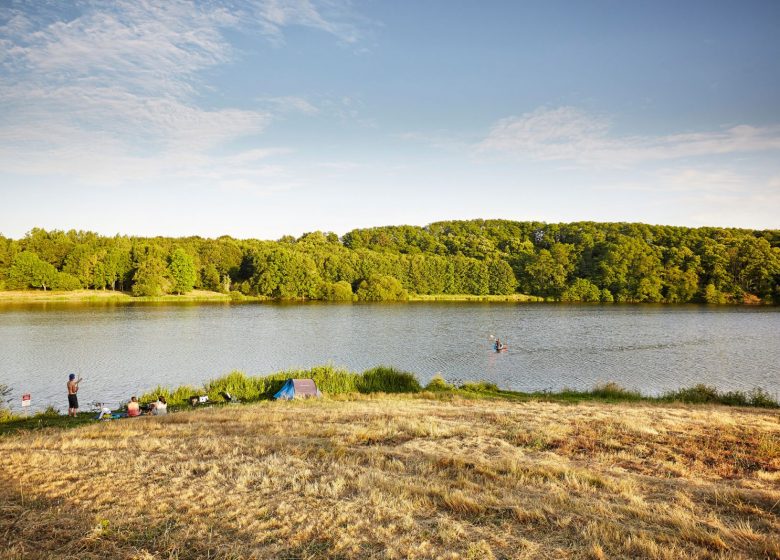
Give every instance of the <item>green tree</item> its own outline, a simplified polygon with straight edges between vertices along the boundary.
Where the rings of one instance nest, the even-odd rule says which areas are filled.
[[[55,277],[52,286],[53,289],[69,291],[77,290],[83,288],[78,278],[67,273],[63,272],[58,272]]]
[[[602,298],[602,294],[598,287],[587,279],[581,278],[576,278],[572,284],[565,289],[561,297],[561,301],[588,302],[599,302]]]
[[[203,268],[201,272],[201,284],[205,289],[213,291],[222,291],[223,289],[222,279],[215,265],[211,263],[207,263]]]
[[[165,262],[160,256],[147,256],[147,257],[138,263],[133,278],[133,285],[131,291],[134,296],[160,296],[170,293],[172,285],[169,275],[169,271]]]
[[[48,232],[40,228],[34,228],[19,242],[22,250],[34,253],[42,260],[49,263],[57,269],[61,269],[67,256],[75,244],[74,240],[63,231],[55,230]]]
[[[524,273],[529,287],[532,293],[544,296],[559,298],[567,287],[568,278],[574,267],[574,263],[570,259],[571,246],[560,244],[554,244],[550,250],[544,249],[540,250],[538,254],[534,256],[526,266]]]
[[[105,250],[99,251],[90,244],[78,244],[68,253],[65,259],[62,271],[71,275],[79,281],[80,285],[86,288],[97,287],[97,284],[102,283],[102,278],[98,279],[95,278],[95,270],[101,260],[101,257],[105,255]],[[102,269],[97,272],[102,273]]]
[[[279,247],[268,251],[259,252],[253,256],[253,267],[255,271],[250,281],[252,286],[258,294],[286,299],[299,298],[306,298],[315,299],[319,297],[319,292],[322,282],[313,259],[307,255],[292,249]]]
[[[456,256],[451,259],[453,266],[452,280],[453,284],[448,289],[448,293],[461,294],[484,295],[489,294],[489,277],[488,268],[485,262],[472,258],[460,256]]]
[[[178,294],[182,294],[192,290],[196,280],[196,272],[194,263],[192,258],[187,252],[180,248],[176,248],[171,255],[168,267],[170,277],[172,281],[172,291]]]
[[[41,288],[45,291],[56,283],[57,277],[57,270],[49,263],[42,260],[34,253],[27,251],[22,251],[15,258],[9,272],[9,281],[12,286],[23,288],[33,287],[34,288]]]
[[[357,299],[360,301],[400,301],[408,299],[408,294],[399,280],[390,276],[380,275],[374,275],[362,281],[361,281],[356,292]]]
[[[511,266],[505,261],[501,259],[492,259],[487,262],[488,274],[488,278],[489,294],[495,294],[506,295],[514,293],[518,284]]]
[[[717,289],[713,283],[709,283],[705,288],[703,297],[705,302],[711,304],[720,304],[727,303],[727,297],[721,292]]]
[[[607,244],[605,253],[598,266],[601,285],[606,288],[620,301],[658,302],[662,300],[662,265],[659,257],[660,249],[652,247],[642,239],[637,237],[631,237],[621,234],[614,241]]]

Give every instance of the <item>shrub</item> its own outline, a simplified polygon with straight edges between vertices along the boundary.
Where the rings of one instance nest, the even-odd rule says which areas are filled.
[[[625,388],[614,382],[607,382],[607,383],[596,385],[588,394],[591,396],[604,399],[625,400],[638,400],[642,398],[641,394],[637,391],[633,391]]]
[[[158,386],[152,391],[142,394],[138,399],[141,404],[148,404],[157,400],[158,396],[164,396],[169,407],[177,407],[189,405],[189,399],[194,395],[200,395],[204,394],[203,389],[198,388],[188,385],[183,385],[172,390],[166,387]]]
[[[251,401],[258,400],[266,393],[266,384],[264,378],[260,377],[250,377],[239,371],[233,371],[227,375],[207,382],[204,388],[205,393],[208,395],[210,401],[216,401],[225,400],[221,393],[228,393],[233,397],[243,401]]]
[[[661,396],[664,400],[685,402],[688,403],[715,403],[719,402],[718,390],[713,387],[702,384],[699,384],[693,387],[679,389],[674,391],[670,391]]]
[[[577,278],[572,285],[567,288],[563,293],[561,297],[562,301],[571,301],[576,302],[580,301],[587,302],[598,302],[601,298],[601,293],[598,287],[588,280],[583,278]]]
[[[360,301],[401,301],[409,299],[407,292],[403,287],[400,281],[391,276],[381,275],[372,275],[366,280],[361,281],[356,292],[357,299]]]
[[[0,420],[4,420],[11,419],[13,415],[7,405],[10,401],[9,397],[11,393],[11,389],[7,385],[0,383]]]
[[[425,387],[425,390],[430,391],[438,392],[439,391],[449,391],[455,388],[454,386],[448,383],[441,375],[437,373],[429,382]]]
[[[667,401],[676,401],[695,404],[722,404],[732,406],[750,406],[772,408],[780,408],[780,403],[768,393],[760,388],[754,389],[747,394],[741,391],[730,391],[723,393],[719,392],[716,388],[702,384],[692,387],[669,391],[660,398]]]
[[[68,291],[78,290],[82,287],[80,281],[73,275],[63,272],[58,272],[55,277],[55,281],[51,288]]]
[[[35,416],[37,418],[55,418],[60,416],[60,412],[57,408],[52,405],[48,405],[43,411],[38,412]]]
[[[748,395],[750,405],[755,407],[776,408],[780,408],[780,403],[767,392],[760,388],[754,388]]]
[[[364,372],[357,381],[357,389],[362,393],[382,392],[391,393],[403,393],[418,392],[422,390],[421,386],[414,374],[408,372],[400,371],[390,367],[378,366]]]
[[[331,365],[315,367],[308,371],[304,371],[302,377],[312,378],[323,393],[336,394],[358,392],[358,375],[347,370],[336,368]]]
[[[497,392],[500,390],[496,384],[485,381],[480,381],[478,382],[466,382],[460,385],[460,389],[465,391],[476,392]]]
[[[335,283],[326,283],[322,289],[322,298],[328,301],[352,301],[354,298],[351,285],[347,282],[343,280]]]

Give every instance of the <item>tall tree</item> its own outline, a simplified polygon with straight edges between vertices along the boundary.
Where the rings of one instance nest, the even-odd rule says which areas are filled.
[[[192,257],[183,249],[177,247],[171,255],[168,267],[172,283],[172,291],[178,294],[183,294],[192,290],[196,280],[196,276],[195,265]]]

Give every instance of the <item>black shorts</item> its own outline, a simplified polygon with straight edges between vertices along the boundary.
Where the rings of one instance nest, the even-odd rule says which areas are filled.
[[[69,408],[73,408],[77,409],[79,408],[77,395],[75,394],[68,394],[68,396]]]

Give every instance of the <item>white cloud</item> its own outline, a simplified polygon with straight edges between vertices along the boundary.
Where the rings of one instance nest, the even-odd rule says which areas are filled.
[[[34,6],[22,12],[11,7],[0,8],[0,172],[67,177],[87,184],[118,184],[134,180],[184,178],[205,181],[224,176],[226,181],[263,182],[278,176],[256,160],[287,152],[280,148],[230,150],[239,140],[262,134],[276,113],[294,110],[311,115],[318,109],[301,97],[279,97],[274,103],[245,108],[204,106],[201,94],[208,87],[201,79],[203,70],[232,61],[238,56],[226,37],[226,30],[237,29],[279,43],[285,26],[300,25],[328,32],[345,42],[355,42],[359,34],[351,24],[329,19],[309,0],[277,0],[202,2],[168,0],[164,2],[87,0],[74,6]]]
[[[584,165],[603,167],[622,167],[648,161],[659,161],[690,157],[766,151],[780,151],[780,126],[757,127],[742,125],[713,131],[652,136],[630,135],[622,136],[610,134],[610,121],[605,117],[588,113],[573,107],[562,107],[554,109],[541,108],[521,116],[502,119],[493,125],[487,137],[476,145],[477,153],[499,152],[522,158],[546,161],[556,160],[569,161]]]

